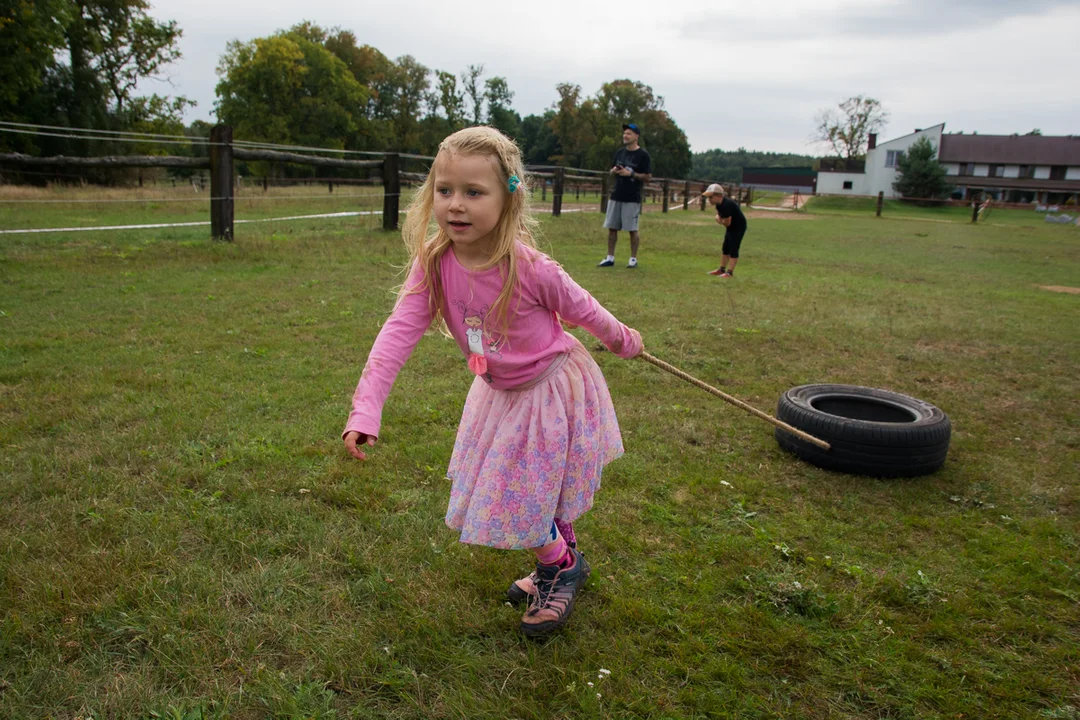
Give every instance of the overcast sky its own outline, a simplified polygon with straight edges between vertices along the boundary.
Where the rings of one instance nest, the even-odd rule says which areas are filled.
[[[460,73],[469,64],[484,64],[487,75],[504,75],[515,94],[514,107],[522,116],[541,113],[555,102],[557,82],[577,83],[590,96],[606,81],[627,77],[650,85],[688,137],[693,151],[736,148],[817,154],[823,149],[810,143],[816,113],[859,93],[879,99],[891,115],[882,140],[945,121],[946,132],[1023,133],[1037,127],[1046,135],[1080,134],[1080,0],[840,0],[692,3],[511,0],[351,2],[339,0],[153,0],[152,15],[180,23],[183,58],[168,70],[174,87],[145,87],[149,91],[183,94],[199,103],[187,118],[213,120],[217,62],[227,42],[265,36],[305,20],[354,31],[359,43],[372,45],[392,59],[408,53],[430,68]]]

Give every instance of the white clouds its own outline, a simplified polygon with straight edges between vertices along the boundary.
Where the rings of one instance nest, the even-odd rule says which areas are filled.
[[[853,0],[775,0],[769,3],[715,2],[707,6],[665,6],[652,0],[521,3],[481,0],[466,4],[421,0],[394,4],[308,0],[302,4],[265,0],[156,0],[153,15],[177,20],[184,32],[182,60],[170,70],[177,92],[200,101],[194,117],[208,118],[213,107],[216,65],[228,39],[249,40],[308,19],[325,27],[342,26],[393,58],[408,53],[429,67],[459,72],[470,64],[484,63],[489,74],[506,75],[521,114],[540,113],[554,101],[557,82],[575,82],[591,95],[605,81],[627,76],[651,85],[688,136],[695,151],[716,147],[806,152],[815,112],[851,94],[863,93],[881,99],[893,116],[886,137],[945,120],[949,129],[1001,133],[1041,128],[1047,134],[1080,133],[1080,91],[1073,79],[1080,64],[1080,2],[1047,0],[900,0],[872,3]]]

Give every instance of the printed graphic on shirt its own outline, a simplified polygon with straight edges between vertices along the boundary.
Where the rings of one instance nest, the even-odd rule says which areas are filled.
[[[498,352],[499,342],[489,338],[485,343],[483,327],[489,308],[487,304],[482,305],[479,310],[469,307],[466,302],[459,300],[453,300],[452,305],[461,312],[470,354],[468,362],[469,368],[476,374],[482,377],[489,383],[494,382],[487,370],[486,354],[490,354],[501,359],[501,353]]]

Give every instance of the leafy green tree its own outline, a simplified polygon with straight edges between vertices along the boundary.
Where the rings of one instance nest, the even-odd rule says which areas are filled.
[[[640,82],[625,79],[604,83],[593,98],[582,99],[580,86],[566,83],[558,85],[559,99],[553,107],[554,115],[549,124],[558,141],[558,148],[551,158],[560,164],[601,170],[609,168],[612,156],[621,144],[622,124],[636,122],[643,130],[641,143],[649,152],[653,160],[654,174],[663,177],[685,177],[691,166],[691,155],[687,138],[663,107],[663,98],[656,95],[651,87]]]
[[[510,107],[515,94],[510,89],[505,77],[497,76],[485,80],[484,85],[485,89],[484,94],[487,104],[487,120],[489,124],[503,132],[512,138],[519,140],[522,133],[521,116]]]
[[[522,129],[519,140],[526,163],[536,165],[548,164],[551,157],[557,153],[558,147],[558,141],[551,128],[551,124],[556,112],[552,110],[548,110],[542,115],[528,115],[521,121]]]
[[[862,156],[868,141],[868,134],[881,131],[887,123],[889,115],[877,99],[857,95],[840,102],[837,109],[827,109],[818,113],[813,140],[831,147],[836,154],[849,162]]]
[[[149,16],[149,1],[145,0],[9,0],[0,8],[0,117],[18,118],[28,122],[98,129],[130,129],[136,124],[172,122],[176,110],[194,104],[184,98],[171,99],[153,95],[141,99],[136,93],[139,80],[159,76],[166,66],[180,57],[177,43],[181,32],[174,21],[161,22]],[[111,141],[21,136],[10,142],[8,138],[0,138],[0,145],[49,154],[105,154],[133,149],[131,145]]]
[[[155,94],[150,96],[133,97],[123,109],[121,125],[132,131],[145,133],[175,135],[185,135],[183,116],[185,109],[195,103],[184,98],[164,98]],[[131,149],[133,153],[150,155],[157,154],[175,154],[177,146],[167,146],[149,141],[145,143],[135,143]]]
[[[644,111],[641,117],[642,143],[649,151],[653,161],[653,174],[661,177],[676,178],[687,178],[692,165],[692,156],[685,132],[678,126],[666,111],[657,109]]]
[[[465,107],[464,96],[457,86],[457,76],[452,73],[440,70],[436,72],[437,80],[437,93],[439,97],[439,103],[445,113],[445,117],[449,131],[452,132],[464,126],[465,116]]]
[[[924,136],[917,139],[897,161],[897,169],[900,174],[892,187],[904,197],[919,198],[930,198],[947,197],[954,189],[947,181],[946,168],[936,159],[936,148],[928,138]]]
[[[47,69],[53,64],[54,56],[64,45],[64,33],[73,8],[63,0],[8,0],[0,14],[0,117],[9,118],[19,117],[15,111],[41,87]]]
[[[472,125],[480,125],[483,121],[483,108],[484,96],[483,87],[480,81],[485,66],[481,65],[469,65],[466,71],[461,72],[463,90],[472,107]]]
[[[420,128],[420,121],[425,103],[429,104],[430,70],[410,55],[405,55],[396,59],[392,76],[395,82],[392,123],[393,129],[393,147],[399,150],[416,152],[426,149],[421,143]]]
[[[177,44],[182,33],[175,21],[160,22],[146,14],[150,4],[144,0],[97,0],[97,2],[77,3],[86,20],[86,26],[92,37],[87,44],[95,51],[95,57],[91,65],[109,89],[116,112],[122,113],[141,79],[157,77],[161,69],[181,57]]]
[[[159,22],[149,15],[150,3],[146,0],[78,0],[68,3],[71,9],[64,29],[68,59],[68,73],[57,73],[57,77],[71,83],[64,113],[71,125],[94,128],[117,127],[121,125],[126,104],[130,101],[140,79],[159,77],[159,70],[181,57],[177,44],[182,33],[174,21]]]
[[[593,103],[582,100],[581,86],[570,83],[561,83],[556,86],[559,98],[553,106],[554,114],[550,122],[550,128],[557,141],[557,152],[547,159],[561,165],[579,167],[585,164],[585,156],[594,140],[595,124],[592,114],[594,107]]]
[[[281,143],[290,143],[345,148],[358,130],[356,112],[367,106],[368,94],[340,59],[323,46],[305,37],[305,32],[288,32],[247,42],[231,41],[219,62],[216,111],[221,122],[232,125],[238,137]]]
[[[369,45],[357,46],[355,35],[350,31],[336,29],[328,35],[324,44],[327,48],[344,62],[357,81],[362,85],[369,86],[377,74],[384,73],[392,63],[387,57],[377,49]]]

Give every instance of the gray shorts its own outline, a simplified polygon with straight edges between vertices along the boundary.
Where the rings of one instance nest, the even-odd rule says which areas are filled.
[[[612,230],[621,230],[633,232],[638,231],[638,222],[641,209],[641,203],[631,202],[608,201],[607,212],[603,227]]]

